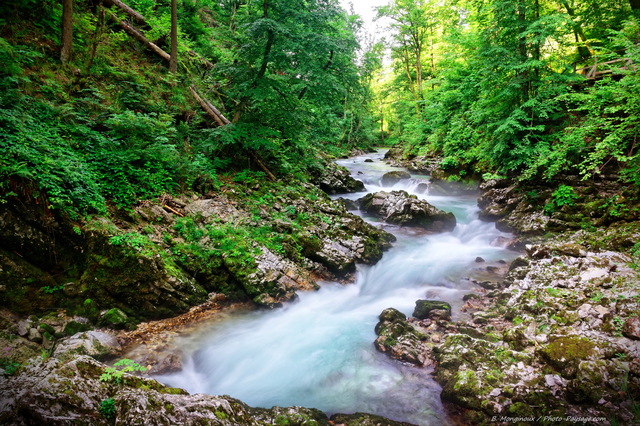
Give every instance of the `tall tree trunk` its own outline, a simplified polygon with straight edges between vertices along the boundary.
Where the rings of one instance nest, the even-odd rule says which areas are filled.
[[[629,0],[630,5],[632,10],[636,12],[639,11],[640,11],[640,0]]]
[[[178,54],[177,52],[178,48],[177,35],[177,0],[171,0],[171,24],[170,45],[171,43],[170,52],[169,71],[172,73],[177,73],[177,58]]]
[[[97,8],[97,20],[95,32],[93,38],[90,49],[89,54],[82,70],[82,74],[85,75],[89,74],[92,65],[96,55],[98,46],[100,42],[101,37],[104,26],[105,15],[105,11],[102,5],[100,3]]]
[[[62,40],[60,59],[63,64],[67,64],[71,60],[72,54],[73,32],[73,0],[63,0],[62,32],[61,42]]]
[[[518,52],[521,63],[523,64],[528,60],[528,55],[526,41],[526,36],[523,35],[527,27],[526,14],[526,5],[523,0],[519,0],[516,6],[516,12],[518,24]],[[528,69],[523,69],[525,70],[517,71],[517,75],[521,78],[521,89],[522,97],[521,101],[522,103],[526,102],[529,98],[530,81],[531,77]]]
[[[584,44],[582,45],[578,45],[577,49],[579,54],[582,59],[586,59],[591,58],[592,54],[591,50],[587,44],[587,38],[578,22],[574,21],[574,33],[577,39],[579,38]],[[575,18],[575,11],[572,6],[568,2],[568,0],[562,0],[561,2],[567,11],[567,13],[571,18]],[[631,2],[635,1],[640,4],[640,0],[630,0]]]

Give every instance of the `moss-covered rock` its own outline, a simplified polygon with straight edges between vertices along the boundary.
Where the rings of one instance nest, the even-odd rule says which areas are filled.
[[[425,201],[419,199],[414,195],[410,195],[405,191],[398,191],[386,192],[382,191],[376,193],[368,194],[360,200],[360,209],[368,213],[376,215],[382,218],[387,222],[404,226],[413,226],[420,227],[433,232],[444,232],[453,230],[456,225],[456,221],[455,217],[452,213],[443,211],[436,208]]]
[[[551,366],[565,377],[570,378],[574,377],[578,369],[579,364],[583,361],[595,358],[598,354],[598,350],[596,344],[592,341],[586,338],[573,335],[558,337],[547,345],[538,350],[538,354]]]
[[[226,426],[297,425],[326,426],[330,424],[326,415],[319,410],[300,407],[275,407],[268,409],[250,407],[238,400],[225,396],[213,396],[201,394],[191,395],[182,390],[165,386],[154,380],[137,377],[126,374],[121,383],[100,380],[106,366],[87,356],[75,356],[65,360],[53,358],[36,360],[18,374],[0,381],[0,423],[19,426],[38,424],[57,425],[101,425],[120,424],[133,425],[162,424],[200,424]],[[361,414],[354,417],[347,416],[346,425],[378,424],[383,425],[403,425],[381,417]],[[100,409],[106,399],[112,399],[114,407],[111,418],[106,418]],[[377,423],[361,423],[373,420]]]
[[[406,316],[402,313],[393,308],[387,308],[379,316],[380,320],[375,327],[375,331],[378,336],[374,343],[376,348],[380,351],[387,354],[396,359],[402,360],[417,365],[424,365],[428,360],[430,349],[426,344],[426,336],[422,333],[418,331],[410,324],[406,320]]]
[[[429,318],[436,319],[443,319],[448,320],[451,316],[451,305],[447,302],[432,300],[417,300],[415,308],[412,315],[416,318],[421,319],[425,319]]]

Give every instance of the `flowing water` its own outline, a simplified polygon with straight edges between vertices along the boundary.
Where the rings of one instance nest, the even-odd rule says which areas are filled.
[[[301,292],[297,300],[273,311],[254,311],[235,314],[200,331],[181,343],[187,352],[183,370],[179,374],[157,377],[161,382],[186,389],[192,393],[226,394],[258,407],[295,406],[313,407],[329,413],[369,412],[420,425],[440,425],[448,423],[440,401],[440,387],[432,378],[429,370],[405,365],[377,352],[373,345],[375,338],[374,328],[382,309],[393,307],[411,316],[416,299],[437,299],[449,302],[453,307],[453,320],[465,319],[460,311],[463,295],[475,290],[469,277],[479,269],[475,260],[479,255],[489,263],[516,257],[496,242],[508,236],[496,230],[494,224],[477,220],[476,195],[460,196],[432,196],[427,193],[419,196],[437,207],[455,213],[458,223],[454,231],[441,234],[428,234],[412,228],[401,228],[379,223],[372,217],[365,220],[381,225],[399,239],[375,266],[359,266],[356,282],[347,286],[326,281],[318,292]],[[383,164],[384,149],[375,153],[339,161],[357,178],[363,180],[369,193],[389,188],[380,187],[380,176],[391,170],[403,170]],[[415,176],[399,182],[393,188],[416,193],[419,184],[428,182],[428,176]],[[353,200],[366,193],[348,194]]]

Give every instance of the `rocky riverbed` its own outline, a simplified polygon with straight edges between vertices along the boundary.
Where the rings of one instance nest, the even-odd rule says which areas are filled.
[[[417,306],[413,316],[408,318],[391,308],[381,312],[376,347],[394,358],[420,366],[433,365],[436,379],[443,387],[442,396],[454,417],[464,423],[545,424],[635,424],[640,422],[640,268],[640,225],[637,220],[638,209],[632,198],[615,197],[617,211],[605,210],[607,192],[597,192],[606,185],[576,184],[571,202],[559,205],[557,192],[541,187],[523,188],[511,181],[489,181],[481,186],[481,218],[497,221],[497,227],[516,233],[517,238],[509,245],[524,252],[511,263],[507,273],[499,279],[483,283],[480,293],[466,295],[463,310],[470,314],[471,321],[451,322],[441,309],[424,315]]]

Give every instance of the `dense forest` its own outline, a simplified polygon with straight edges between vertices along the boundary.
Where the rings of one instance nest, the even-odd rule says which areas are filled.
[[[407,154],[435,153],[442,156],[442,166],[462,177],[469,172],[494,174],[529,179],[551,179],[562,173],[575,173],[587,179],[608,171],[619,172],[626,181],[638,184],[640,175],[638,154],[638,81],[637,72],[639,30],[637,2],[620,0],[605,2],[584,0],[452,1],[398,1],[378,9],[379,16],[391,18],[393,34],[390,40],[394,71],[376,84],[377,103],[386,120],[385,126],[402,144]]]
[[[107,201],[123,208],[165,192],[214,189],[222,173],[243,171],[280,177],[313,172],[319,153],[336,155],[380,142],[399,141],[406,155],[432,154],[442,156],[441,166],[462,178],[468,173],[547,180],[569,171],[588,178],[609,170],[619,172],[624,180],[638,184],[637,132],[638,102],[636,67],[638,34],[637,3],[618,0],[605,4],[595,1],[396,1],[378,9],[379,16],[390,18],[392,67],[382,68],[383,45],[359,46],[358,34],[361,24],[357,16],[347,14],[333,1],[210,2],[201,0],[178,2],[174,38],[172,34],[172,1],[129,1],[134,16],[108,2],[7,1],[2,4],[2,88],[3,198],[15,194],[42,196],[45,204],[73,215],[105,211]],[[199,112],[198,93],[223,117],[221,121]],[[70,13],[72,24],[63,36],[63,13]],[[172,73],[168,52],[176,48],[177,65]]]
[[[282,177],[305,173],[322,164],[316,161],[321,152],[337,153],[374,142],[373,123],[367,107],[371,96],[367,83],[372,71],[370,64],[356,61],[358,19],[346,15],[334,1],[291,2],[193,1],[179,2],[177,13],[177,63],[175,72],[170,72],[171,30],[171,1],[128,1],[137,14],[133,17],[109,2],[8,1],[1,5],[2,165],[3,199],[16,194],[42,199],[50,207],[72,215],[105,212],[107,203],[126,208],[142,199],[178,191],[206,191],[217,186],[222,173],[244,171],[237,179],[255,172]],[[195,96],[204,98],[223,117],[221,122],[201,112]],[[72,15],[73,24],[66,41],[61,30],[65,12]]]

